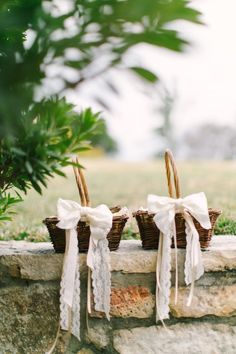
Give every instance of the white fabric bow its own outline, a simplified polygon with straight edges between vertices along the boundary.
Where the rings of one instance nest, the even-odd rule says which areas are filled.
[[[62,229],[66,229],[66,246],[61,283],[60,300],[60,320],[61,328],[65,330],[70,330],[79,340],[80,336],[80,291],[79,268],[78,253],[77,224],[81,219],[89,223],[91,233],[87,258],[87,264],[92,271],[93,287],[95,306],[95,310],[105,312],[109,320],[111,283],[109,251],[107,236],[112,226],[112,213],[106,205],[100,205],[96,208],[84,207],[74,201],[59,199],[57,206],[59,222],[57,226]]]
[[[199,235],[192,219],[192,215],[197,220],[204,229],[210,229],[211,227],[208,210],[206,195],[202,193],[193,194],[183,198],[176,199],[151,195],[148,196],[148,209],[149,213],[155,213],[154,221],[160,231],[160,235],[158,251],[156,276],[157,278],[156,297],[157,313],[157,320],[162,320],[169,317],[169,302],[171,282],[171,247],[172,237],[174,237],[175,245],[177,249],[176,241],[176,234],[175,215],[180,212],[185,219],[186,233],[186,240],[187,244],[186,248],[185,271],[185,281],[187,285],[192,284],[187,305],[191,304],[194,286],[194,281],[200,278],[204,272],[199,239]],[[177,250],[176,251],[176,292],[175,301],[177,301],[177,296],[178,280],[177,276],[178,272],[177,265]]]

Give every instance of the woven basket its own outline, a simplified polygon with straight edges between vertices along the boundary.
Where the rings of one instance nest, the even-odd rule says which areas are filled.
[[[139,210],[133,213],[133,215],[136,219],[138,226],[142,242],[142,247],[145,249],[158,249],[159,237],[160,232],[155,223],[153,219],[154,214],[148,213],[148,211]],[[174,194],[173,190],[175,189],[176,198],[180,198],[180,188],[179,179],[175,162],[172,154],[168,149],[165,153],[165,162],[169,196],[173,198]],[[200,244],[202,249],[208,248],[212,237],[212,235],[216,221],[221,212],[220,210],[213,209],[209,209],[209,215],[212,227],[210,230],[203,229],[201,225],[193,218],[194,223],[199,234]],[[180,214],[176,214],[175,219],[176,224],[177,246],[179,248],[186,248],[186,244],[185,223],[183,216]],[[171,167],[173,172],[174,189],[172,185],[171,172]],[[174,247],[174,242],[172,242],[172,247]]]
[[[47,227],[54,248],[57,253],[64,253],[65,249],[65,230],[57,227],[56,225],[60,220],[56,217],[49,217],[42,221]],[[122,232],[126,223],[128,219],[128,215],[114,215],[113,218],[112,228],[108,234],[107,238],[109,242],[109,247],[110,251],[114,251],[118,249],[121,238]],[[88,252],[90,233],[90,228],[88,224],[83,221],[79,221],[77,228],[78,242],[79,252]],[[82,170],[74,168],[74,171],[79,192],[82,206],[89,206],[90,204],[88,190]],[[109,208],[114,213],[118,212],[122,209],[120,207]]]

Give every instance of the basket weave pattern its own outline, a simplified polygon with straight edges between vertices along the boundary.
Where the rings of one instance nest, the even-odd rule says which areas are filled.
[[[154,214],[150,214],[146,211],[138,211],[133,214],[136,219],[138,226],[141,238],[142,243],[142,247],[147,250],[150,249],[158,249],[159,237],[160,232],[155,223],[153,219]],[[195,226],[199,234],[200,238],[200,244],[202,249],[205,249],[209,247],[212,236],[213,230],[217,219],[221,212],[218,210],[209,209],[209,215],[212,227],[209,231],[202,228],[200,224],[193,218]],[[181,214],[177,214],[175,218],[176,225],[177,247],[180,248],[186,248],[185,220]],[[174,247],[174,243],[172,240],[172,248]]]
[[[64,253],[66,241],[65,240],[65,230],[57,227],[56,225],[60,220],[56,217],[49,217],[42,221],[46,225],[54,248],[57,253]],[[112,228],[107,236],[109,243],[109,250],[114,251],[118,249],[121,238],[122,232],[126,223],[128,219],[128,215],[114,215],[113,218]],[[87,186],[84,175],[81,169],[79,167],[78,169],[74,167],[74,172],[82,206],[90,206],[90,200]],[[90,228],[88,224],[84,221],[79,221],[77,226],[78,246],[80,253],[88,251],[89,246],[90,232]],[[115,207],[110,209],[113,214],[120,211],[122,207]],[[78,158],[76,161],[79,164]]]
[[[64,253],[65,249],[65,230],[58,228],[56,225],[59,221],[57,217],[50,217],[52,218],[47,218],[43,221],[47,228],[49,232],[50,237],[55,250],[58,253]],[[121,238],[122,232],[127,221],[128,217],[125,215],[121,216],[114,216],[113,221],[112,228],[107,237],[109,243],[109,247],[110,251],[114,251],[118,249]],[[79,252],[83,253],[88,251],[90,234],[90,227],[86,222],[80,221],[77,226],[78,244]]]
[[[153,219],[154,214],[149,214],[148,211],[139,210],[133,213],[133,215],[137,222],[141,238],[143,248],[148,250],[149,249],[158,249],[159,237],[160,232],[155,223]],[[168,149],[165,154],[165,162],[169,196],[173,198],[174,194],[173,190],[175,189],[176,198],[180,198],[180,188],[179,179],[175,162],[172,154]],[[209,215],[211,223],[212,228],[209,230],[203,229],[201,225],[193,218],[194,223],[199,235],[200,244],[202,249],[205,249],[209,247],[213,232],[216,221],[221,212],[220,210],[213,209],[209,209]],[[177,246],[179,248],[186,248],[185,220],[181,214],[176,214],[175,219],[176,226]],[[173,189],[171,178],[171,167],[173,172],[174,187]],[[172,247],[174,247],[174,243],[172,240]]]

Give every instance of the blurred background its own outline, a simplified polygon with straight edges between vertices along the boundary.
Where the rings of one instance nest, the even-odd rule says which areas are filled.
[[[228,0],[226,6],[219,0],[198,0],[190,2],[194,7],[202,12],[202,19],[205,25],[201,26],[187,23],[176,23],[175,27],[192,43],[183,53],[176,53],[160,48],[151,48],[142,44],[133,51],[132,55],[136,56],[150,68],[159,75],[159,82],[150,88],[144,87],[130,75],[113,70],[105,75],[117,85],[117,96],[112,92],[108,92],[102,87],[101,78],[90,83],[86,83],[79,90],[68,94],[69,99],[78,104],[96,106],[104,112],[110,134],[117,143],[117,157],[127,160],[142,160],[159,156],[166,147],[171,147],[176,156],[182,159],[201,159],[220,160],[234,159],[236,155],[236,115],[235,94],[236,70],[235,66],[236,58],[236,47],[234,43],[234,35],[236,31],[236,24],[233,17],[236,10],[235,0]],[[105,105],[109,105],[110,113]],[[101,104],[104,99],[104,105]]]
[[[179,39],[183,40],[180,47],[176,39],[165,37],[164,44],[153,39],[140,39],[126,51],[122,49],[122,63],[118,65],[106,65],[110,58],[102,46],[103,52],[96,52],[91,66],[86,67],[81,77],[75,70],[79,67],[65,67],[62,60],[58,59],[43,68],[45,76],[34,92],[36,101],[55,95],[60,95],[75,106],[75,112],[90,107],[99,112],[104,120],[98,134],[94,134],[90,139],[93,146],[91,150],[79,153],[81,163],[86,168],[85,172],[93,205],[104,203],[129,207],[131,212],[146,204],[147,193],[166,195],[167,191],[163,155],[166,148],[170,148],[176,157],[181,183],[183,195],[204,191],[211,207],[222,209],[223,213],[218,222],[216,229],[216,234],[236,234],[236,108],[235,93],[236,71],[235,20],[236,4],[234,0],[210,0],[172,1],[177,10],[179,5],[190,6],[196,10],[195,14],[185,11],[174,14],[165,28],[178,32]],[[78,200],[78,193],[74,179],[72,168],[67,166],[63,169],[68,179],[58,176],[49,181],[41,196],[32,189],[17,207],[17,215],[1,227],[1,239],[26,239],[32,241],[43,241],[48,239],[46,231],[41,222],[43,218],[56,214],[56,203],[58,198]],[[73,8],[74,0],[62,0],[60,1],[43,1],[44,11],[54,17],[64,16],[63,21]],[[140,29],[134,20],[136,11],[143,5],[138,1],[131,4],[130,18],[126,19],[128,31],[134,34],[140,33]],[[70,63],[81,59],[81,54],[75,47],[68,43],[64,55]],[[36,32],[32,26],[25,31],[24,47],[31,49],[35,42]],[[138,237],[136,226],[131,217],[125,233],[125,238]],[[53,35],[58,44],[64,37],[55,24]],[[75,30],[73,20],[69,17],[66,28],[73,36]],[[112,14],[112,1],[105,1],[106,9],[105,13]],[[154,26],[154,19],[152,25],[144,15],[143,26]],[[93,37],[97,28],[92,28]],[[109,30],[114,30],[110,22]],[[133,21],[131,30],[129,21]],[[145,72],[142,68],[149,68]]]

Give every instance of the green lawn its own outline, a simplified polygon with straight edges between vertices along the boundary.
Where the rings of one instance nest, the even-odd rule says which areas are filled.
[[[122,162],[106,159],[90,159],[82,160],[82,164],[87,168],[86,176],[90,192],[92,203],[95,206],[100,203],[105,203],[111,206],[119,205],[126,206],[132,211],[142,206],[146,207],[146,197],[148,193],[166,195],[167,193],[164,165],[163,161],[140,162],[138,163]],[[236,162],[229,162],[179,162],[178,166],[180,173],[181,187],[183,196],[192,193],[203,191],[206,193],[210,207],[221,209],[223,213],[217,224],[216,233],[236,234]],[[45,217],[56,214],[56,205],[58,197],[67,199],[80,200],[72,171],[67,170],[67,179],[60,177],[53,178],[42,196],[32,191],[18,207],[17,212],[13,222],[1,226],[1,239],[26,239],[34,241],[38,241],[47,240],[47,232],[41,222]],[[136,229],[135,221],[131,219],[126,229],[126,237],[132,237]]]

